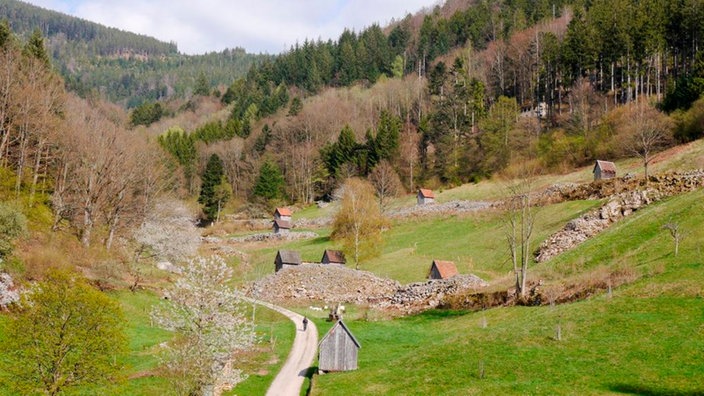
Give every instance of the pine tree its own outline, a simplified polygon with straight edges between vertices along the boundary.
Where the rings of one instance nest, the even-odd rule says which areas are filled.
[[[268,200],[280,199],[283,195],[284,179],[280,169],[272,160],[267,160],[261,165],[259,176],[253,190],[253,194],[258,197]]]
[[[41,61],[49,67],[50,63],[49,57],[46,50],[43,37],[41,32],[38,28],[34,30],[32,35],[27,43],[25,47],[25,51],[30,55]]]
[[[202,182],[200,195],[198,199],[198,202],[203,205],[203,210],[208,220],[213,220],[217,217],[218,211],[218,200],[216,196],[216,188],[221,182],[224,174],[223,167],[223,162],[217,154],[212,154],[209,159],[202,177]]]

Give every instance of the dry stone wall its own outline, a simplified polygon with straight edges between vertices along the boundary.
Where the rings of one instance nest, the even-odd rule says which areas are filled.
[[[573,248],[604,230],[612,224],[640,209],[664,197],[672,196],[692,191],[704,187],[704,169],[694,171],[659,175],[651,177],[648,183],[630,178],[616,179],[591,183],[583,185],[572,185],[568,187],[549,189],[547,195],[549,200],[598,199],[608,197],[608,201],[599,208],[567,223],[564,228],[551,236],[540,245],[536,254],[536,262],[543,262]]]

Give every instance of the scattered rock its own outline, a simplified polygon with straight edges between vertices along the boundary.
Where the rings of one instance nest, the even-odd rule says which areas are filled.
[[[341,266],[314,264],[306,264],[295,267],[287,267],[252,284],[247,291],[248,296],[274,302],[295,300],[306,301],[322,301],[329,304],[352,303],[407,314],[437,307],[445,296],[459,292],[486,286],[486,282],[473,275],[458,275],[447,280],[437,280],[414,283],[403,286],[396,281],[379,277],[369,272],[355,270]]]
[[[306,232],[291,232],[283,234],[275,234],[271,232],[267,233],[261,233],[240,237],[235,237],[229,238],[228,242],[238,242],[242,243],[247,242],[259,242],[273,240],[289,240],[310,239],[317,238],[318,234],[314,232],[304,231]]]

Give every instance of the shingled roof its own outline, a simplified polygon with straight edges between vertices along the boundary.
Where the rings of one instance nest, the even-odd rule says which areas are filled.
[[[447,279],[453,276],[458,275],[458,271],[454,262],[450,261],[434,260],[431,268],[431,272],[434,265],[437,269],[437,270],[440,275],[441,279]]]
[[[276,208],[274,215],[278,214],[280,216],[292,216],[292,212],[290,209],[283,207],[281,208]]]
[[[421,188],[418,190],[422,197],[427,198],[435,198],[433,191],[429,189],[425,189]]]
[[[331,250],[327,249],[329,250],[325,250],[323,256],[321,260],[322,263],[345,264],[346,262],[345,257],[343,252],[338,250]]]
[[[596,161],[595,166],[593,172],[595,171],[597,167],[600,168],[603,173],[611,174],[615,175],[616,173],[616,167],[614,163],[609,161],[597,160]]]
[[[286,250],[279,250],[277,254],[281,264],[294,265],[301,265],[302,261],[301,257],[298,251]]]
[[[273,221],[275,222],[274,223],[277,229],[291,229],[291,224],[289,221],[277,219]]]

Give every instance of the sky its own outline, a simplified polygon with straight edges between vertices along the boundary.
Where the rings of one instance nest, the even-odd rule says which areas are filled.
[[[384,26],[390,22],[392,18],[401,19],[406,15],[437,4],[437,0],[230,0],[23,0],[32,4],[124,30],[147,35],[168,42],[173,41],[177,43],[179,51],[188,54],[198,54],[238,47],[244,48],[247,52],[277,54],[288,49],[297,42],[301,43],[306,39],[337,39],[345,28],[353,29],[358,32],[374,23]]]

